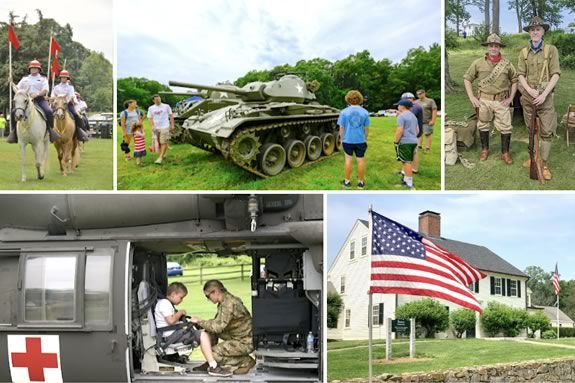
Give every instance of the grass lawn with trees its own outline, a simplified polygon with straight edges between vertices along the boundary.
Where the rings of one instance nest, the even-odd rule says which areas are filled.
[[[47,169],[45,179],[38,180],[34,160],[34,156],[31,146],[27,146],[27,164],[26,171],[27,179],[26,183],[21,183],[21,154],[19,144],[7,144],[4,138],[0,138],[0,189],[5,190],[113,190],[113,140],[95,138],[86,143],[84,151],[81,155],[80,165],[74,172],[65,177],[60,174],[60,168],[56,150],[52,144],[49,145]]]
[[[452,166],[446,166],[445,175],[445,187],[449,190],[461,190],[465,189],[478,190],[560,190],[575,189],[575,167],[573,163],[575,156],[575,146],[567,147],[565,137],[565,129],[559,125],[553,144],[550,160],[550,169],[554,178],[543,185],[530,179],[528,169],[521,167],[522,162],[529,158],[528,149],[528,130],[524,123],[522,115],[514,114],[511,152],[514,162],[511,166],[506,166],[499,158],[501,143],[499,132],[490,136],[490,155],[487,161],[479,162],[480,145],[478,136],[474,146],[463,153],[464,157],[477,165],[471,169],[464,168],[459,162]],[[463,81],[463,75],[473,60],[482,57],[486,49],[472,38],[465,40],[458,38],[459,48],[449,50],[448,55],[450,75],[455,87],[454,91],[446,94],[446,112],[450,119],[461,121],[474,112],[465,91]],[[555,89],[555,108],[559,121],[567,111],[569,104],[574,104],[573,91],[575,84],[575,70],[562,67],[561,77]],[[528,42],[528,34],[503,35],[503,41],[507,46],[502,49],[502,54],[511,60],[516,68],[520,51]]]
[[[276,176],[263,179],[236,166],[222,157],[187,144],[170,144],[164,163],[160,166],[153,163],[157,157],[157,153],[150,153],[145,157],[143,166],[138,167],[134,160],[124,161],[122,152],[118,151],[118,190],[249,190],[253,189],[268,190],[341,190],[340,182],[343,178],[344,152],[339,152],[324,160],[295,169],[288,169]],[[396,117],[372,117],[366,156],[366,190],[408,190],[400,185],[400,178],[396,174],[401,168],[400,163],[396,160],[393,139],[396,125]],[[441,185],[441,169],[440,158],[441,136],[440,129],[436,128],[433,136],[432,147],[429,154],[420,154],[420,173],[414,177],[414,185],[419,190],[439,190]],[[147,119],[145,125],[147,147],[151,142],[151,131]],[[357,178],[355,162],[352,183],[355,187]],[[122,135],[118,134],[118,147],[122,140]],[[437,119],[436,127],[440,126],[441,120]]]
[[[406,363],[388,364],[381,363],[385,358],[385,348],[383,343],[373,347],[373,372],[374,376],[386,373],[400,374],[407,372],[421,372],[447,369],[451,368],[476,366],[493,364],[573,356],[573,349],[555,347],[535,346],[531,344],[505,340],[496,341],[477,339],[451,339],[447,340],[426,341],[416,342],[416,355],[423,360]],[[339,342],[333,342],[328,345],[328,381],[368,377],[368,347],[356,348],[346,350],[334,351]],[[393,345],[392,358],[409,358],[409,342],[398,342]],[[367,346],[367,341],[363,341],[363,345]]]

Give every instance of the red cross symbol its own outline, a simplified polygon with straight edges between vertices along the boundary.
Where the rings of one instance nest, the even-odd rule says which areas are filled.
[[[26,353],[11,353],[12,363],[12,367],[23,367],[28,369],[29,377],[31,381],[43,382],[45,381],[44,372],[44,368],[58,368],[58,353],[42,353],[41,348],[41,337],[26,337]]]

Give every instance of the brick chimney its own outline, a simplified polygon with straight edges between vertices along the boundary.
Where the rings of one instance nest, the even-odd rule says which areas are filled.
[[[427,210],[419,214],[419,232],[424,235],[432,237],[439,238],[441,233],[441,219],[440,214],[432,211]]]

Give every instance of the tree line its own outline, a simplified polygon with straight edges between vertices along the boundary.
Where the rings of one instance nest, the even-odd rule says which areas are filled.
[[[22,17],[10,12],[8,22],[0,22],[0,36],[7,36],[7,25],[12,24],[20,44],[19,50],[12,48],[12,66],[13,80],[16,84],[24,76],[28,74],[27,64],[35,58],[41,62],[44,76],[49,74],[48,57],[51,31],[62,51],[58,53],[60,70],[66,60],[66,68],[71,74],[71,80],[75,88],[81,95],[88,105],[90,111],[109,112],[113,111],[113,87],[112,64],[100,53],[92,51],[73,39],[73,30],[70,24],[61,25],[53,19],[43,17],[41,10],[36,9],[39,21],[33,24],[27,22],[27,15]],[[0,110],[7,111],[9,100],[8,96],[9,60],[8,44],[3,42],[0,46],[0,104]]]
[[[399,63],[392,63],[389,59],[375,60],[367,49],[334,62],[321,58],[299,61],[294,65],[287,64],[279,65],[269,70],[251,70],[233,82],[240,87],[252,81],[272,81],[282,74],[295,73],[307,81],[316,81],[320,83],[320,89],[315,93],[320,103],[340,108],[345,108],[344,96],[350,90],[355,89],[360,91],[366,99],[363,106],[371,112],[392,107],[404,92],[414,92],[420,88],[426,89],[428,97],[434,98],[438,105],[441,105],[441,48],[438,43],[426,49],[422,47],[411,49]],[[123,109],[123,102],[128,99],[135,99],[139,105],[147,106],[151,104],[150,97],[159,91],[168,91],[170,88],[156,81],[143,78],[128,77],[118,80],[118,109]],[[166,102],[172,104],[181,98],[167,95]]]

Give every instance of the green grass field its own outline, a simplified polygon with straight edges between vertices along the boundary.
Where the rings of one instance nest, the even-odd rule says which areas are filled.
[[[575,338],[561,338],[559,339],[539,339],[536,341],[543,343],[556,344],[560,344],[572,346],[575,346]]]
[[[408,363],[389,364],[373,363],[373,375],[375,376],[385,373],[401,374],[407,372],[421,372],[461,367],[467,367],[492,364],[572,356],[574,355],[573,349],[540,346],[512,341],[495,341],[474,339],[449,340],[433,341],[416,343],[417,358],[427,358],[422,360]],[[328,351],[328,380],[342,380],[368,377],[368,348],[355,348],[344,351]],[[409,357],[409,342],[402,342],[393,345],[393,358]],[[385,359],[385,345],[381,344],[373,348],[375,362],[376,361]],[[329,345],[335,345],[335,341]],[[363,341],[366,346],[367,341]]]
[[[9,144],[5,142],[5,138],[0,138],[0,190],[113,190],[113,140],[94,138],[85,145],[85,149],[81,156],[80,165],[76,171],[66,177],[61,176],[56,150],[53,145],[49,145],[48,161],[46,175],[43,180],[38,180],[34,160],[34,155],[30,146],[27,147],[27,182],[21,183],[21,163],[20,146],[16,144]]]
[[[137,167],[134,160],[126,161],[122,159],[123,153],[118,150],[118,190],[249,190],[253,189],[268,190],[341,190],[340,182],[343,177],[344,156],[342,152],[337,153],[330,158],[317,163],[289,170],[269,179],[262,179],[234,165],[220,156],[186,144],[170,144],[165,161],[161,166],[153,164],[158,155],[149,152],[144,161],[145,165]],[[405,190],[400,183],[400,179],[396,174],[400,169],[400,163],[396,161],[393,141],[396,119],[384,117],[371,118],[371,127],[368,140],[369,149],[366,154],[366,190]],[[420,174],[414,177],[415,187],[419,190],[439,190],[441,186],[440,145],[441,139],[439,129],[434,132],[431,152],[425,155],[421,154]],[[145,121],[147,147],[151,141],[151,133],[148,122]],[[351,181],[356,184],[357,177],[354,169]],[[123,137],[118,134],[118,148]],[[435,126],[440,126],[439,119]]]
[[[557,131],[558,136],[554,141],[550,159],[550,168],[554,178],[542,186],[536,181],[529,179],[528,170],[521,167],[521,163],[528,158],[528,131],[521,116],[515,116],[513,122],[513,132],[511,146],[511,152],[514,162],[511,166],[505,166],[499,158],[501,143],[499,134],[492,135],[490,142],[490,156],[487,161],[479,163],[480,146],[477,138],[475,146],[463,153],[467,159],[477,164],[473,169],[467,169],[458,162],[455,166],[446,166],[445,177],[445,187],[449,190],[475,189],[480,190],[558,190],[575,189],[575,146],[566,147],[565,130],[560,126]],[[451,78],[456,84],[455,91],[446,95],[446,112],[450,119],[462,120],[474,112],[463,85],[463,75],[473,60],[482,56],[486,50],[472,39],[464,40],[460,39],[461,45],[458,49],[449,51],[449,66]],[[575,71],[562,68],[562,74],[555,91],[555,107],[559,121],[566,112],[569,104],[575,104],[573,89],[575,85]],[[517,35],[505,36],[504,41],[507,45],[502,51],[503,55],[511,60],[516,67],[521,48],[527,44],[528,35]]]

